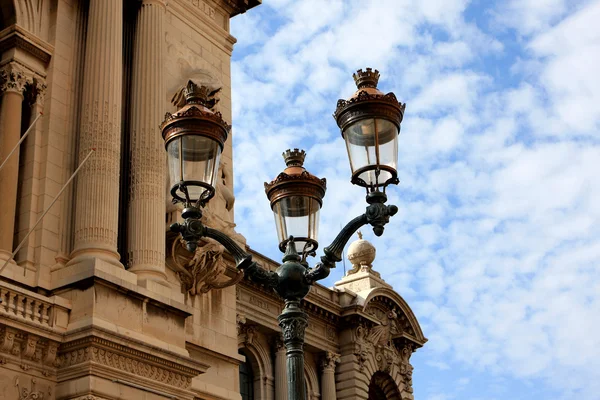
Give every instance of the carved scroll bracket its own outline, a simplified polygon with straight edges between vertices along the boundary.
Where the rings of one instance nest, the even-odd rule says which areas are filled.
[[[191,295],[194,295],[206,293],[213,289],[222,289],[236,284],[242,279],[244,275],[242,271],[237,271],[233,277],[226,276],[227,266],[223,256],[225,250],[223,246],[210,239],[206,239],[206,244],[198,247],[194,253],[188,252],[185,248],[185,244],[180,237],[173,241],[171,252],[171,258],[172,264],[182,284],[183,289]]]

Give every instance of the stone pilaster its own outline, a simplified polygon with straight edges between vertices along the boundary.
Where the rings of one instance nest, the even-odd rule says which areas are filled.
[[[336,400],[335,373],[336,364],[340,362],[340,355],[329,351],[325,353],[323,361],[323,368],[321,378],[321,390],[322,400]]]
[[[20,140],[23,93],[26,85],[26,76],[13,62],[3,66],[0,70],[0,94],[2,98],[0,110],[0,162],[3,162]],[[5,261],[10,259],[13,249],[13,240],[17,198],[17,191],[19,164],[19,148],[6,163],[0,173],[0,221],[0,260]]]
[[[277,338],[275,342],[275,400],[287,400],[287,395],[288,389],[286,367],[286,349],[283,342],[281,338]]]
[[[121,123],[123,63],[123,5],[121,0],[90,0],[89,7],[84,67],[82,106],[78,160],[82,160],[93,147],[97,150],[78,174],[75,207],[74,246],[70,265],[92,259],[100,259],[121,267],[117,250],[119,195],[119,171],[121,151]]]
[[[138,280],[147,280],[166,281],[165,268],[165,240],[164,221],[165,209],[164,200],[165,154],[164,145],[159,127],[165,111],[164,106],[165,93],[164,82],[163,53],[165,6],[161,0],[143,0],[139,8],[136,26],[131,95],[132,115],[130,138],[131,145],[128,226],[128,266],[130,271],[138,274]]]

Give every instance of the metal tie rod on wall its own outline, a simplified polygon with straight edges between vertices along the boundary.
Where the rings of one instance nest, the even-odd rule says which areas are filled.
[[[3,270],[14,257],[24,244],[30,235],[55,203],[70,183],[75,177],[83,166],[94,152],[97,149],[92,148],[85,158],[82,161],[78,167],[73,173],[50,204],[38,219],[22,240],[17,247],[13,252],[11,256],[4,264],[0,269],[0,274]],[[24,275],[26,270],[24,269]],[[0,298],[0,303],[2,302]]]
[[[7,161],[12,155],[20,146],[21,144],[26,138],[38,120],[43,114],[42,112],[39,112],[39,114],[32,123],[24,134],[23,134],[21,138],[16,145],[6,157],[0,166],[0,170],[3,168]],[[1,273],[1,268],[0,271]]]

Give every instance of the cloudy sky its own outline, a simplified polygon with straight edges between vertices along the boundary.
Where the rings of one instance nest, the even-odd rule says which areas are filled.
[[[380,239],[364,232],[378,250],[375,267],[411,305],[430,341],[413,356],[415,397],[424,400],[478,399],[600,399],[600,168],[600,1],[552,0],[360,0],[265,0],[263,5],[232,19],[232,34],[237,37],[232,67],[236,222],[252,248],[279,259],[272,215],[262,186],[284,168],[281,152],[297,146],[307,151],[306,168],[329,181],[321,217],[320,247],[330,242],[343,224],[364,211],[364,191],[349,184],[350,172],[344,145],[332,115],[338,98],[348,98],[355,90],[351,72],[370,66],[381,71],[380,90],[395,93],[407,106],[400,139],[400,185],[390,190],[390,201],[400,209]],[[344,274],[341,264],[324,283],[330,286]]]

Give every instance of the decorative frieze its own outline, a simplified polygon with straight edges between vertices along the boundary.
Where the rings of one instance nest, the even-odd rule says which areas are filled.
[[[57,366],[56,359],[57,350],[59,343],[52,340],[8,326],[0,326],[0,364],[6,364],[10,363],[19,367],[24,371],[34,370],[46,377],[54,374]]]
[[[69,369],[88,363],[93,363],[112,368],[118,373],[124,372],[177,388],[188,389],[191,385],[192,378],[204,372],[183,363],[171,361],[145,352],[93,336],[66,344],[60,350],[59,359],[61,371],[66,373]]]

